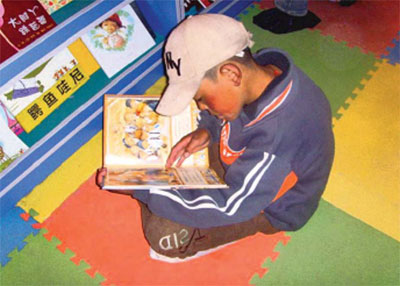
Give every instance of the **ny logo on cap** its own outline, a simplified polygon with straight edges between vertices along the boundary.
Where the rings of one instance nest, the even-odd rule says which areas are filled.
[[[165,55],[165,60],[167,69],[176,69],[178,77],[179,76],[181,76],[180,69],[181,58],[178,59],[177,63],[172,59],[172,55],[171,52],[166,52]]]

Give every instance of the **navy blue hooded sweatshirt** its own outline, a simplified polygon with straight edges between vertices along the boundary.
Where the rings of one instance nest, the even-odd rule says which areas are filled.
[[[319,201],[327,183],[334,156],[334,141],[332,129],[330,105],[321,89],[293,63],[288,55],[278,49],[265,49],[254,55],[257,62],[261,65],[273,64],[284,72],[272,81],[257,100],[244,107],[238,118],[222,125],[220,120],[203,111],[198,128],[206,128],[212,136],[212,140],[220,143],[220,157],[226,172],[224,177],[229,189],[169,190],[154,189],[135,192],[134,197],[146,203],[155,214],[188,226],[203,228],[225,225],[246,221],[263,211],[273,226],[281,230],[296,230],[302,227],[310,218],[317,208]]]

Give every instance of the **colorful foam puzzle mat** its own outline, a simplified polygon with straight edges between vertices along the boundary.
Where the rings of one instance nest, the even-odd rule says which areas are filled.
[[[64,44],[84,67],[91,79],[86,84],[32,132],[18,135],[29,149],[22,157],[0,173],[1,220],[0,225],[0,285],[122,285],[391,285],[400,285],[400,45],[400,1],[386,0],[379,1],[359,0],[349,7],[340,6],[336,1],[309,1],[308,6],[322,21],[315,28],[277,35],[255,25],[252,18],[265,9],[274,7],[274,1],[240,1],[217,1],[204,12],[223,13],[236,18],[253,34],[254,51],[266,47],[277,47],[287,52],[299,66],[322,88],[331,104],[335,139],[335,157],[331,175],[317,211],[306,225],[296,232],[281,232],[270,236],[258,234],[236,242],[208,255],[183,263],[171,264],[154,260],[149,255],[149,248],[142,231],[139,204],[130,197],[101,190],[95,183],[96,170],[102,165],[102,96],[106,93],[161,93],[167,84],[160,57],[164,40],[161,26],[156,49],[112,78],[107,78],[104,72],[79,39],[72,37]],[[119,1],[71,1],[51,15],[60,28],[47,37],[62,43],[66,40],[55,37],[79,17],[100,18],[119,9],[125,2]],[[12,56],[15,62],[29,55],[29,51]],[[157,15],[150,9],[148,15]]]

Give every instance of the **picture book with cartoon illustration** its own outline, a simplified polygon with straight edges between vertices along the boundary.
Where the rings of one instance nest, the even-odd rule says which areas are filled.
[[[181,167],[164,168],[171,149],[182,137],[196,129],[199,115],[199,111],[194,102],[179,115],[170,117],[162,116],[155,112],[155,108],[158,104],[159,96],[135,95],[105,95],[104,100],[103,149],[103,166],[107,169],[103,189],[116,190],[128,189],[136,190],[154,187],[163,189],[174,188],[223,188],[227,186],[209,166],[208,150],[204,149],[192,155],[184,161]]]
[[[31,71],[26,73],[23,77],[16,78],[5,85],[1,87],[0,96],[1,105],[6,107],[8,111],[18,122],[27,133],[31,131],[53,112],[75,92],[89,80],[89,77],[68,48],[64,48],[51,58],[47,60]]]
[[[156,44],[154,37],[155,37],[145,21],[134,1],[128,4],[107,18],[93,26],[86,34],[82,36],[82,40],[90,51],[109,79],[119,72],[128,65],[137,59]]]
[[[19,138],[8,126],[7,122],[9,118],[4,118],[0,113],[0,174],[4,170],[22,155],[26,151],[28,150],[28,146],[21,140]]]

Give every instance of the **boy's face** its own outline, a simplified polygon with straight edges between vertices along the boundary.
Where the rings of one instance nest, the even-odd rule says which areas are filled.
[[[232,121],[237,118],[243,106],[243,100],[241,100],[240,92],[239,88],[235,87],[228,81],[221,79],[214,81],[204,78],[201,83],[200,87],[197,92],[194,98],[200,110],[207,110],[211,114],[223,120]]]

